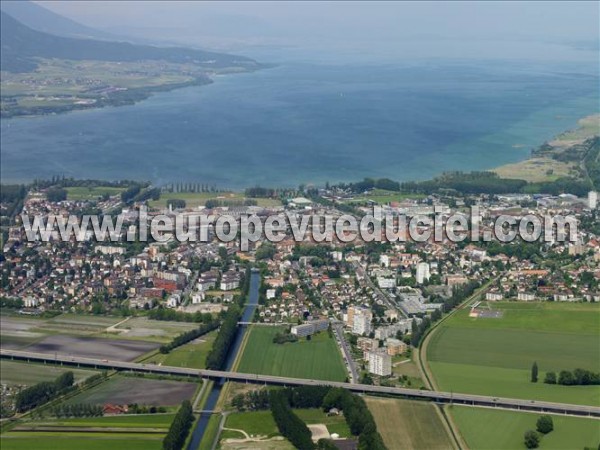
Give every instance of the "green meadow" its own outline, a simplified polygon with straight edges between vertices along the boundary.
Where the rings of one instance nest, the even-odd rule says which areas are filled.
[[[600,386],[565,386],[544,384],[543,379],[547,371],[573,370],[577,367],[600,372],[600,305],[592,304],[533,303],[528,304],[506,302],[490,304],[493,309],[503,310],[504,314],[501,319],[468,317],[468,309],[461,310],[445,321],[435,330],[427,347],[427,360],[439,389],[449,391],[583,404],[600,405]],[[530,371],[534,360],[539,366],[539,382],[530,383]]]
[[[334,339],[330,337],[326,331],[314,335],[310,341],[303,338],[294,343],[276,344],[272,342],[273,338],[277,333],[282,331],[280,327],[252,326],[238,369],[240,372],[325,380],[338,381],[345,381],[347,374],[340,351]]]

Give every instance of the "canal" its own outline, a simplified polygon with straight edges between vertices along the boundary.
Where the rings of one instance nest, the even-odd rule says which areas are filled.
[[[251,273],[248,301],[243,311],[241,321],[244,322],[251,322],[253,318],[254,312],[258,304],[260,281],[260,273],[253,269]],[[211,415],[209,412],[204,412],[201,415],[193,432],[192,437],[188,446],[188,450],[197,450],[203,437]],[[224,370],[230,371],[241,347],[242,342],[248,326],[246,325],[239,325],[237,332],[236,337],[229,351]],[[202,408],[204,411],[212,411],[218,400],[226,379],[215,380],[212,389],[205,403]]]

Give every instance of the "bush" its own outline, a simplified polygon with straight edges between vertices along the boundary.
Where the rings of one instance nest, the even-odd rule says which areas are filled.
[[[540,437],[538,433],[532,430],[530,430],[525,432],[524,437],[524,443],[526,447],[526,448],[531,449],[539,447]]]
[[[536,425],[537,431],[543,434],[545,434],[549,433],[554,430],[553,429],[553,422],[552,417],[548,415],[545,415],[540,417],[537,421]]]
[[[549,384],[556,384],[557,382],[556,373],[554,372],[547,372],[545,376],[544,383]]]

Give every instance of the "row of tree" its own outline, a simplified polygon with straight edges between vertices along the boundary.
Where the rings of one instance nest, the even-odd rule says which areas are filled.
[[[222,322],[221,327],[211,350],[208,354],[206,360],[207,369],[218,370],[222,370],[225,366],[228,353],[233,343],[237,333],[237,324],[241,317],[241,309],[236,305],[232,305],[228,310]]]
[[[203,184],[205,183],[190,182],[184,183],[181,182],[177,183],[172,183],[162,188],[164,192],[178,193],[199,193],[220,192],[216,185]]]
[[[0,307],[2,308],[19,309],[23,307],[24,305],[23,300],[18,298],[0,297]]]
[[[185,400],[181,405],[171,424],[168,432],[163,441],[163,450],[182,450],[194,419],[192,406],[189,400]]]
[[[352,434],[359,437],[359,450],[386,450],[383,440],[377,430],[376,423],[363,398],[348,391],[342,388],[331,388],[327,395],[324,397],[322,406],[325,411],[329,411],[333,407],[341,409]]]
[[[194,312],[196,313],[187,313],[166,308],[160,307],[159,308],[153,309],[148,312],[148,318],[153,320],[182,322],[203,323],[210,323],[214,320],[212,314],[208,313]]]
[[[551,371],[546,373],[544,383],[548,384],[573,385],[596,385],[600,384],[600,373],[593,372],[585,369],[578,368],[572,371],[564,370],[560,371],[557,378],[556,373]]]
[[[35,408],[64,393],[73,386],[74,380],[73,372],[69,371],[62,374],[52,382],[48,382],[46,381],[38,383],[23,390],[17,394],[15,405],[17,412],[23,412]]]
[[[292,408],[321,408],[328,413],[333,407],[343,411],[344,416],[352,434],[359,437],[359,450],[385,450],[385,446],[381,437],[377,431],[374,419],[362,398],[342,388],[333,388],[326,386],[300,386],[291,388],[268,390],[264,389],[236,395],[232,400],[232,405],[241,411],[248,410],[258,410],[270,408],[281,433],[293,443],[296,448],[314,448],[314,444],[310,440],[310,433],[306,434],[306,425],[293,413]],[[318,442],[318,448],[329,448],[328,442]]]
[[[270,405],[272,414],[279,431],[285,438],[289,440],[294,447],[300,450],[313,450],[315,447],[312,440],[312,436],[311,432],[306,425],[293,411],[289,403],[288,398],[285,392],[281,390],[272,390],[270,397]]]
[[[96,405],[84,403],[79,403],[77,404],[63,404],[53,407],[51,411],[53,415],[58,418],[69,417],[98,417],[103,416],[103,409],[101,405]]]
[[[145,187],[145,185],[139,184],[134,184],[121,193],[121,198],[122,202],[128,204],[136,202],[140,202],[152,199],[153,200],[159,200],[161,192],[159,188],[153,188]]]
[[[209,332],[215,330],[219,325],[219,320],[214,320],[214,321],[200,325],[198,328],[182,333],[172,339],[170,343],[162,345],[160,348],[160,352],[164,354],[168,353],[172,350],[180,346],[200,337]]]
[[[449,312],[474,293],[474,292],[480,285],[477,281],[472,281],[463,285],[455,287],[451,296],[443,301],[443,308],[444,312]],[[442,318],[442,312],[439,310],[435,310],[430,317],[424,317],[422,321],[419,324],[413,319],[411,330],[411,345],[415,347],[419,346],[428,329],[436,322]]]

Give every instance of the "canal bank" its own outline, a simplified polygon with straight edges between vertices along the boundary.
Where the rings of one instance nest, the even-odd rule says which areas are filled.
[[[203,407],[203,411],[198,419],[187,448],[189,450],[196,450],[198,449],[208,426],[210,418],[225,384],[225,380],[221,379],[215,381]],[[251,272],[251,276],[247,303],[242,314],[241,322],[247,323],[252,321],[258,302],[260,283],[260,273],[253,269]],[[224,370],[231,370],[241,348],[243,340],[249,325],[239,325],[235,339],[229,351]]]

